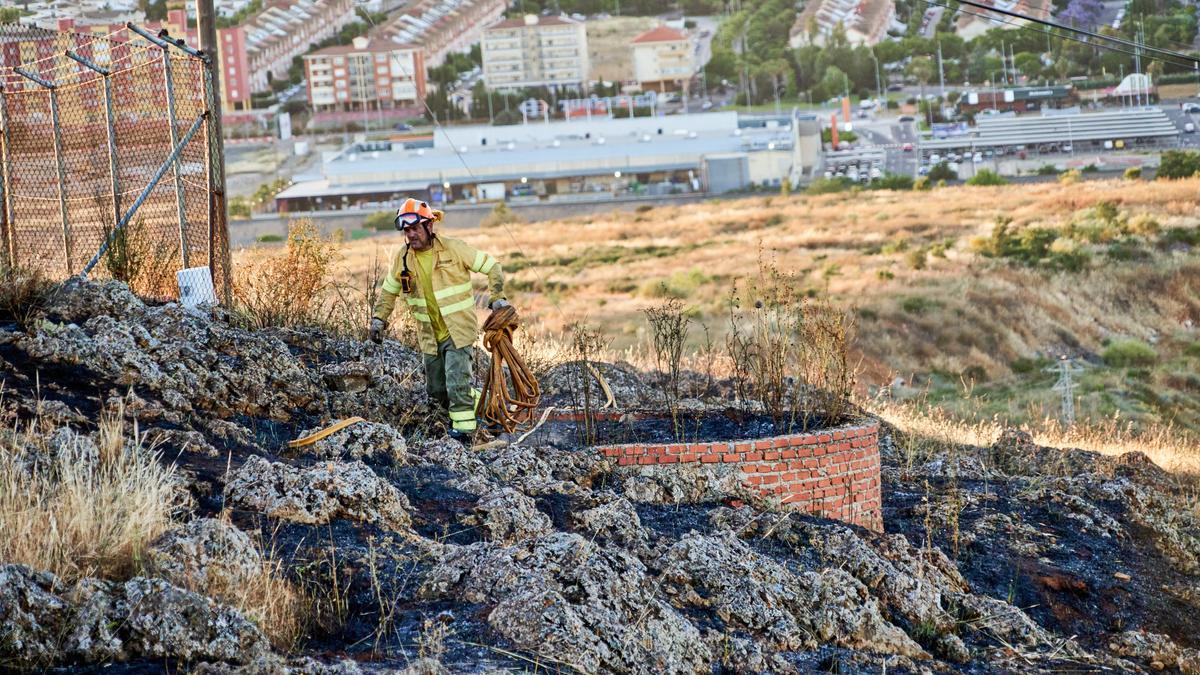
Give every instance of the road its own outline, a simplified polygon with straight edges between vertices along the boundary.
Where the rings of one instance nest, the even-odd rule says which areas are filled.
[[[1185,124],[1191,122],[1193,125],[1200,126],[1200,116],[1183,112],[1178,106],[1169,107],[1165,103],[1162,108],[1166,114],[1171,120],[1180,130],[1179,144],[1181,148],[1193,150],[1200,149],[1200,139],[1195,132],[1189,133],[1185,131]]]

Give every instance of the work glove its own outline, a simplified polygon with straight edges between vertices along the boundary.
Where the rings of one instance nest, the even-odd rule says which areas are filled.
[[[510,306],[508,302],[504,299],[494,299],[490,305],[490,309],[494,310],[498,310],[502,308]]]
[[[376,317],[371,320],[369,327],[369,337],[371,341],[377,344],[381,343],[384,331],[385,331],[387,326],[386,322],[381,319]]]

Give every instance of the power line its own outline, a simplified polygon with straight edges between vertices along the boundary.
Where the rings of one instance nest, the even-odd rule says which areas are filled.
[[[1052,35],[1057,38],[1076,42],[1088,45],[1092,47],[1125,54],[1131,56],[1138,56],[1137,52],[1106,44],[1093,42],[1069,35],[1037,30],[1027,25],[982,13],[972,12],[958,7],[957,11],[999,24],[1011,25],[1017,28],[1045,35]],[[1140,55],[1147,59],[1190,70],[1196,67],[1199,62],[1184,54],[1184,58],[1192,59],[1187,64],[1169,60],[1144,53]],[[949,4],[940,2],[936,0],[926,0],[927,4],[954,10]]]
[[[1094,38],[1114,42],[1143,51],[1151,51],[1186,60],[1193,63],[1197,62],[1197,58],[1181,53],[1150,46],[1137,42],[1132,42],[1116,36],[1108,36],[1083,29],[1067,26],[1043,19],[1032,17],[1008,10],[983,4],[974,0],[957,0],[962,4],[980,9],[1005,15],[1057,29],[1073,32]]]

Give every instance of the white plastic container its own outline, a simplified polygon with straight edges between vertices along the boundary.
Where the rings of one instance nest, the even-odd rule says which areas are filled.
[[[197,307],[202,304],[209,304],[214,305],[219,304],[215,291],[210,270],[207,266],[184,269],[177,272],[177,281],[179,288],[179,301],[182,306],[189,309]]]

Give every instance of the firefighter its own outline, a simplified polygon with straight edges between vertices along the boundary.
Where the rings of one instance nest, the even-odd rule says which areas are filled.
[[[369,328],[371,341],[380,342],[398,297],[402,296],[417,323],[419,346],[422,350],[428,397],[449,415],[451,437],[469,446],[477,426],[476,413],[477,393],[471,386],[473,349],[478,333],[470,276],[471,272],[487,275],[491,310],[508,306],[503,290],[502,266],[492,256],[476,250],[463,241],[435,234],[433,225],[442,219],[443,212],[433,209],[425,202],[409,198],[398,208],[394,226],[405,234],[406,246],[394,259],[382,286]]]

